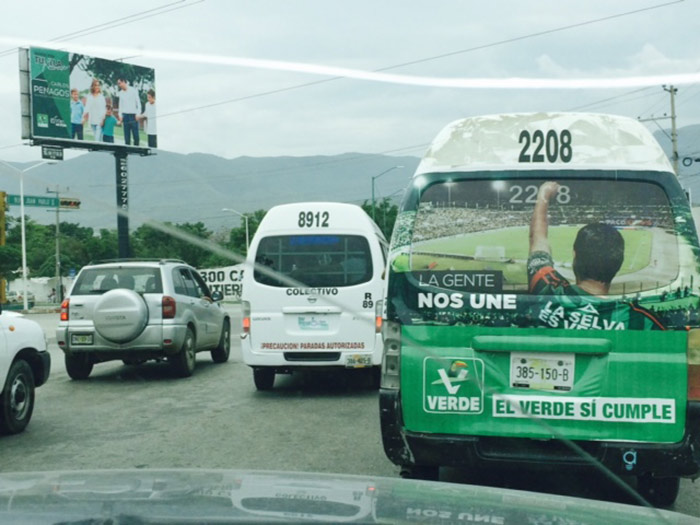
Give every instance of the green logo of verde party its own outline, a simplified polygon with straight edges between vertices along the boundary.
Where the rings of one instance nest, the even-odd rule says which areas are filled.
[[[484,362],[480,359],[456,357],[426,357],[423,362],[423,408],[425,412],[432,413],[461,414],[479,414],[483,412],[484,396],[483,388],[484,380]]]

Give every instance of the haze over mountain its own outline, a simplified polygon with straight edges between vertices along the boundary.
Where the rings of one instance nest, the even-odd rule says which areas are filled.
[[[203,221],[213,231],[239,225],[241,218],[221,208],[231,208],[243,213],[290,202],[327,200],[360,204],[371,199],[372,177],[389,170],[375,181],[375,198],[389,197],[397,201],[419,162],[419,158],[353,153],[332,156],[245,158],[228,159],[200,153],[185,155],[161,150],[151,157],[129,156],[129,195],[130,225],[132,229],[147,220],[168,221],[175,223]],[[54,190],[58,184],[62,195],[81,198],[80,210],[65,213],[61,210],[61,220],[97,228],[116,228],[116,171],[114,157],[107,153],[91,153],[51,165],[40,166],[24,174],[24,195],[47,196],[47,187]],[[19,176],[0,164],[0,189],[10,194],[19,194]],[[26,214],[42,224],[55,222],[55,215],[46,209],[26,206]],[[19,206],[11,206],[10,215],[19,216]],[[14,164],[19,169],[25,169],[33,164]]]

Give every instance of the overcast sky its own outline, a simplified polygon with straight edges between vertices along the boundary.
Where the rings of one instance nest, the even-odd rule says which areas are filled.
[[[489,113],[550,110],[575,110],[614,113],[642,119],[670,113],[670,98],[660,84],[612,89],[469,89],[426,87],[344,78],[291,89],[296,86],[331,79],[332,75],[247,67],[223,59],[245,58],[374,71],[427,58],[439,57],[384,72],[418,77],[507,79],[517,77],[544,79],[618,79],[700,73],[700,2],[693,0],[674,2],[647,0],[528,1],[404,0],[343,2],[326,0],[184,0],[91,2],[29,0],[25,2],[3,2],[0,30],[0,160],[25,161],[40,159],[40,148],[21,145],[17,45],[45,45],[150,67],[156,69],[159,147],[172,151],[209,153],[226,157],[390,152],[420,156],[426,145],[443,126],[456,118]],[[679,84],[676,105],[679,126],[700,123],[700,84]],[[65,37],[92,28],[91,34]],[[656,124],[669,128],[668,120]]]

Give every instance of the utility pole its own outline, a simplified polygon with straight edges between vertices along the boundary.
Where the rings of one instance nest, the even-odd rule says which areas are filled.
[[[667,88],[664,84],[663,89],[670,93],[671,107],[671,119],[672,127],[671,136],[673,151],[673,156],[672,160],[674,171],[677,176],[679,173],[679,156],[678,151],[676,122],[675,103],[675,94],[678,88],[674,88],[672,84]]]
[[[644,122],[671,119],[671,126],[672,158],[672,163],[674,172],[678,177],[679,171],[679,165],[678,142],[676,124],[675,101],[675,94],[679,90],[672,85],[668,86],[664,85],[661,87],[666,91],[670,93],[671,101],[671,115],[669,116],[665,114],[663,117],[652,117],[644,119],[638,117],[638,122]]]
[[[55,194],[57,204],[55,209],[56,215],[55,234],[56,238],[55,245],[55,260],[56,286],[56,296],[58,299],[58,303],[61,304],[63,300],[63,291],[61,275],[60,254],[60,217],[59,213],[60,207],[60,195],[59,186],[57,185],[55,190],[51,190],[47,188],[46,192]]]

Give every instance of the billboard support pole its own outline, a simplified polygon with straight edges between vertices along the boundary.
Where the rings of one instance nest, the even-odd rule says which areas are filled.
[[[117,211],[117,222],[118,252],[119,258],[130,258],[128,211],[128,155],[127,151],[117,149],[114,153],[116,168],[116,189]]]

